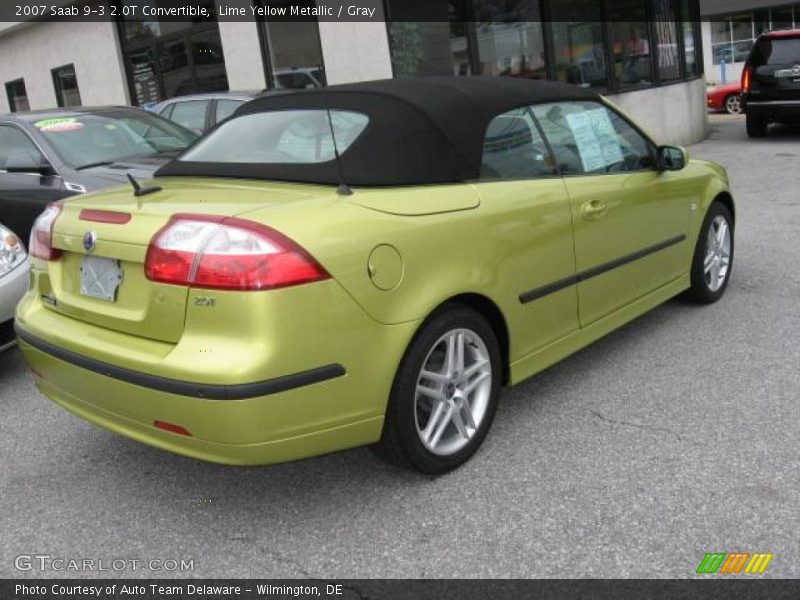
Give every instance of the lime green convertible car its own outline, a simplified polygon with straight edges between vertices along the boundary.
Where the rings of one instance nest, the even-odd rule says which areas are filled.
[[[734,206],[723,167],[689,158],[685,149],[658,145],[634,123],[595,93],[574,86],[499,78],[436,78],[361,83],[261,98],[250,103],[159,171],[146,185],[95,193],[52,205],[37,220],[30,244],[33,261],[29,289],[15,316],[20,344],[41,393],[75,414],[130,438],[188,456],[226,464],[269,464],[372,443],[389,460],[428,473],[443,473],[460,465],[476,451],[491,426],[502,386],[517,384],[679,293],[704,304],[718,300],[727,286],[733,259]]]

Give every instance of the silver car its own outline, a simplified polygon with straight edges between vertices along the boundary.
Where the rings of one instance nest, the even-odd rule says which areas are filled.
[[[13,345],[16,340],[13,327],[13,319],[16,306],[28,287],[28,273],[30,266],[24,244],[20,239],[7,228],[0,224],[0,351],[5,350]]]

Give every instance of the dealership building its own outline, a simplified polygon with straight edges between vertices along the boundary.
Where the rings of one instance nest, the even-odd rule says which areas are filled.
[[[359,22],[309,20],[292,22],[259,17],[174,22],[118,16],[114,21],[0,23],[0,107],[0,113],[58,106],[124,104],[146,106],[177,95],[220,90],[258,90],[275,87],[304,87],[375,79],[436,74],[505,76],[555,80],[598,90],[643,123],[664,142],[688,144],[704,137],[707,125],[704,70],[714,66],[716,47],[701,41],[701,2],[692,0],[377,0],[361,3],[377,7],[376,19]],[[117,5],[157,5],[157,0],[118,0]],[[214,6],[214,0],[196,0],[192,4]]]
[[[704,69],[708,81],[715,83],[722,83],[739,81],[745,61],[756,37],[765,31],[800,28],[800,3],[781,3],[768,0],[700,0],[700,7],[702,22]]]

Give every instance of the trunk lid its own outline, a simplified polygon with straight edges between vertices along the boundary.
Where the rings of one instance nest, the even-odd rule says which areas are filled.
[[[41,290],[49,308],[62,314],[109,329],[151,339],[173,343],[178,341],[183,333],[189,287],[150,282],[145,276],[144,265],[148,245],[154,234],[166,224],[172,215],[182,213],[240,216],[254,210],[320,196],[320,192],[333,195],[331,189],[314,186],[244,181],[177,178],[157,180],[163,191],[135,198],[131,186],[78,197],[65,203],[54,229],[53,246],[63,252],[59,259],[48,263],[51,290]],[[80,217],[83,210],[108,211],[131,216],[127,222],[118,224],[92,221]],[[95,244],[91,251],[84,249],[84,237],[93,234]],[[115,289],[109,279],[116,280],[117,274],[122,277]],[[114,292],[104,300],[96,296]],[[91,287],[92,295],[87,294],[86,285]]]

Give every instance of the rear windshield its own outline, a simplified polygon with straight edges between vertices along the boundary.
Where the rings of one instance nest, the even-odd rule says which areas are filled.
[[[367,116],[358,112],[337,110],[330,110],[330,120],[326,110],[281,110],[239,116],[225,122],[181,156],[179,160],[189,162],[302,164],[327,162],[335,158],[335,149],[342,155],[366,128],[369,120]]]
[[[800,37],[794,38],[768,38],[760,40],[755,46],[753,50],[751,62],[754,67],[766,65],[789,65],[800,64]]]

